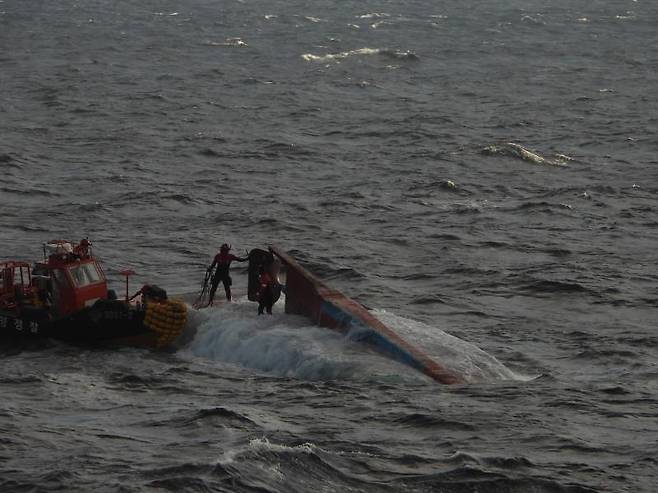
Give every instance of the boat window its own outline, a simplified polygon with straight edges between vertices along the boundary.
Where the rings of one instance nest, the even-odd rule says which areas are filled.
[[[54,269],[56,270],[53,270],[53,276],[56,282],[56,284],[62,287],[68,286],[69,283],[63,270],[58,269]]]
[[[11,269],[7,268],[1,270],[0,273],[0,292],[4,292],[10,288],[11,284],[10,280],[11,278]]]
[[[35,265],[32,271],[32,276],[39,276],[48,277],[49,275],[49,271],[47,267],[45,265],[41,264],[35,264]]]
[[[29,268],[24,266],[21,266],[15,269],[14,276],[14,284],[17,285],[25,286],[29,285],[30,281]]]
[[[69,271],[76,287],[81,287],[92,284],[97,283],[102,280],[94,264],[92,263],[87,263],[74,266],[69,268]]]
[[[29,267],[22,265],[14,267],[5,267],[0,270],[0,293],[10,292],[15,286],[28,286],[30,283]]]

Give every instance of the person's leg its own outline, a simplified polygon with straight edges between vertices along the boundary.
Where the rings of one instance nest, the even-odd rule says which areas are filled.
[[[227,277],[223,279],[223,283],[225,291],[227,301],[231,301],[231,287],[230,289],[231,283],[231,279],[228,275]]]
[[[211,288],[209,294],[209,305],[212,305],[213,303],[214,296],[219,283],[219,279],[217,276],[213,276],[212,281]]]
[[[273,295],[272,288],[268,287],[264,294],[263,300],[264,302],[265,308],[268,314],[272,315]]]

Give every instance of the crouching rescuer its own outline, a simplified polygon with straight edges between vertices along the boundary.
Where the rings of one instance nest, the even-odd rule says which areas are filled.
[[[249,275],[248,296],[249,300],[259,302],[258,313],[260,315],[264,313],[272,314],[272,308],[281,295],[282,287],[278,279],[280,267],[279,261],[274,258],[273,254],[269,251],[258,249],[254,249],[249,252]]]

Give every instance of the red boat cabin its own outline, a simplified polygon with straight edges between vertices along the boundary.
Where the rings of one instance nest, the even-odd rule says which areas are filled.
[[[47,261],[35,263],[33,271],[27,262],[8,262],[0,263],[0,309],[16,310],[22,306],[29,306],[49,308],[53,317],[58,318],[74,313],[94,304],[98,299],[108,299],[107,280],[100,264],[90,253],[91,244],[85,240],[74,249],[68,241],[54,240],[44,245],[44,255]]]

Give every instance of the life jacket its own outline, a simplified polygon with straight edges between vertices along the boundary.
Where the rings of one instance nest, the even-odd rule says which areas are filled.
[[[267,290],[273,286],[274,280],[268,271],[262,273],[259,277],[259,281],[257,293],[259,297]]]

